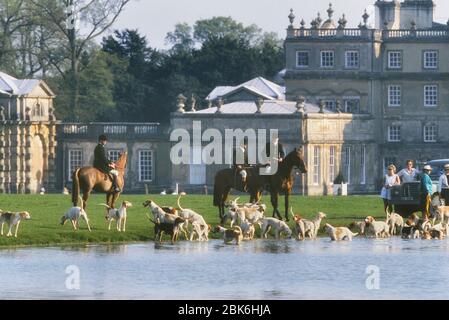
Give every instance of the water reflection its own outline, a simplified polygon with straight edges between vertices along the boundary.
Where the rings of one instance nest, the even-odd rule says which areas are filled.
[[[338,298],[357,299],[386,299],[391,298],[420,299],[424,292],[436,299],[448,299],[449,280],[446,276],[449,269],[449,261],[446,257],[449,241],[432,241],[392,239],[366,239],[360,238],[350,242],[331,242],[328,238],[311,241],[281,240],[257,240],[243,243],[239,246],[224,244],[222,240],[213,240],[209,242],[183,242],[172,245],[168,243],[156,244],[152,242],[129,245],[96,245],[56,248],[35,248],[0,250],[0,264],[7,267],[8,272],[0,275],[0,299],[24,299],[45,298],[68,299],[287,299],[334,299]],[[381,290],[373,291],[365,288],[366,268],[369,264],[379,266],[381,273]],[[73,291],[65,289],[66,271],[68,265],[76,265],[80,269],[81,289]],[[403,272],[405,267],[414,272],[414,277],[409,277],[409,273]]]

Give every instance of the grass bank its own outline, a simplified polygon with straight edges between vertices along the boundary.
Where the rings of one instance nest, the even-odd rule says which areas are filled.
[[[143,208],[142,202],[148,198],[152,199],[159,205],[176,206],[177,196],[143,195],[123,195],[119,200],[127,200],[132,202],[134,206],[128,210],[128,219],[126,233],[120,233],[113,229],[108,232],[104,214],[104,208],[96,205],[105,202],[104,195],[93,195],[89,200],[87,211],[93,232],[88,232],[85,223],[81,222],[81,230],[74,232],[69,222],[63,227],[59,225],[60,218],[71,205],[70,196],[58,195],[0,195],[0,209],[11,211],[30,211],[32,220],[21,222],[18,238],[0,237],[0,248],[24,246],[43,246],[89,244],[129,243],[151,241],[154,236],[152,224],[147,220],[145,213],[147,209]],[[311,197],[293,196],[290,201],[295,213],[299,213],[304,217],[311,218],[319,211],[325,212],[328,216],[327,221],[336,226],[346,226],[351,222],[372,215],[383,219],[383,206],[380,198],[375,196],[325,197]],[[209,224],[214,225],[219,223],[217,208],[212,207],[212,196],[189,195],[182,198],[181,205],[185,208],[191,208],[203,215]],[[270,217],[272,211],[268,196],[264,196],[263,202],[267,203]],[[219,238],[218,234],[211,234],[211,238]],[[244,196],[241,201],[248,200]],[[7,224],[4,229],[6,235]],[[279,200],[283,203],[283,197]]]

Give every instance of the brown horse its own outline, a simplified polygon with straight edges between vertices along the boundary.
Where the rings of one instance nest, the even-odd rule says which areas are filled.
[[[88,199],[91,192],[93,191],[101,193],[106,193],[106,204],[112,208],[114,208],[115,203],[121,193],[114,192],[113,184],[109,175],[93,167],[84,167],[76,170],[73,174],[72,199],[74,206],[77,206],[78,199],[81,189],[83,192],[83,200],[82,207],[86,208]],[[118,172],[117,184],[120,189],[123,190],[124,184],[124,177],[127,161],[127,152],[123,152],[119,157],[119,158],[115,164],[115,168]]]
[[[259,202],[261,198],[262,192],[266,187],[270,193],[271,199],[271,203],[273,207],[273,217],[282,218],[278,208],[278,200],[280,192],[285,194],[285,217],[286,221],[289,221],[288,211],[289,207],[289,198],[294,183],[293,172],[294,168],[298,168],[301,173],[307,173],[307,167],[304,160],[302,148],[296,149],[290,153],[289,153],[283,161],[279,163],[277,172],[273,175],[259,175],[256,168],[252,169],[255,173],[248,172],[248,188],[251,194],[250,202]]]
[[[223,222],[225,203],[231,189],[235,189],[242,192],[248,192],[251,194],[250,199],[250,203],[258,203],[261,199],[262,192],[267,187],[267,191],[269,191],[271,196],[271,203],[274,209],[273,215],[281,219],[280,213],[278,209],[278,199],[281,192],[285,192],[285,217],[288,222],[289,218],[288,216],[289,200],[294,181],[292,174],[295,167],[299,169],[301,173],[307,173],[307,168],[303,158],[303,153],[302,148],[295,150],[286,156],[283,162],[279,162],[278,171],[273,175],[269,176],[259,175],[259,167],[253,168],[245,169],[247,175],[245,183],[247,187],[246,191],[236,186],[237,179],[241,176],[233,169],[225,169],[218,172],[215,177],[214,190],[214,206],[218,206],[220,218]]]
[[[246,192],[246,188],[244,186],[246,182],[246,178],[245,175],[242,175],[243,169],[241,168],[236,169],[230,168],[218,171],[215,176],[214,187],[214,192],[213,205],[218,207],[219,211],[219,214],[222,224],[224,220],[225,208],[225,204],[231,190],[231,189],[235,189],[242,192]]]

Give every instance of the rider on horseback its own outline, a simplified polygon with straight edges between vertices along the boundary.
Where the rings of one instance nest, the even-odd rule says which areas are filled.
[[[246,190],[247,188],[246,180],[247,176],[247,172],[245,169],[249,168],[250,166],[248,163],[248,139],[249,138],[245,137],[242,144],[234,149],[233,152],[232,167],[235,171],[235,176],[236,178],[238,174],[240,174],[242,183],[243,190]],[[236,181],[237,183],[237,178]]]
[[[272,137],[272,140],[266,144],[265,150],[265,154],[269,162],[265,164],[266,167],[270,167],[274,160],[280,163],[284,160],[284,159],[286,155],[285,150],[283,146],[279,141],[279,136],[274,136],[276,137]],[[276,154],[271,154],[274,152]]]
[[[108,159],[105,148],[107,142],[107,138],[104,134],[99,137],[99,143],[96,147],[94,151],[94,162],[93,166],[100,171],[109,175],[112,177],[113,183],[114,192],[118,193],[122,191],[118,186],[117,177],[118,179],[118,172],[115,168],[115,163]]]

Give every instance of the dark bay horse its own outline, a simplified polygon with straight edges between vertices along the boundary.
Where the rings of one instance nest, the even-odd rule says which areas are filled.
[[[225,208],[225,204],[231,190],[234,189],[243,192],[248,191],[243,187],[246,182],[246,170],[242,169],[226,168],[228,169],[219,170],[215,176],[214,185],[214,192],[213,205],[218,207],[219,211],[219,214],[222,224],[224,220]]]
[[[74,206],[77,206],[78,198],[81,190],[83,193],[83,201],[82,205],[85,209],[90,193],[93,191],[101,193],[106,193],[106,204],[112,208],[114,208],[115,203],[120,194],[113,191],[113,184],[110,177],[105,173],[93,167],[84,167],[76,170],[73,174],[72,199]],[[119,158],[115,164],[115,168],[118,172],[117,184],[120,189],[123,190],[124,184],[124,177],[127,161],[127,152],[123,152],[119,157]]]
[[[286,156],[285,160],[279,163],[278,170],[274,175],[265,176],[259,174],[259,168],[255,168],[245,169],[247,175],[245,183],[247,187],[246,191],[236,186],[236,183],[239,176],[234,169],[225,169],[218,172],[215,177],[214,188],[214,206],[218,206],[220,218],[223,220],[225,204],[231,189],[250,193],[250,202],[255,203],[259,202],[264,189],[270,192],[271,198],[271,203],[274,209],[273,216],[277,216],[280,220],[282,218],[278,208],[278,202],[279,194],[283,192],[285,195],[285,217],[288,222],[289,197],[293,186],[294,179],[292,175],[294,168],[298,168],[301,173],[307,173],[307,168],[304,161],[302,148],[296,149]]]
[[[307,173],[307,167],[305,163],[302,148],[296,149],[287,155],[283,161],[279,163],[277,172],[273,175],[260,175],[256,172],[252,174],[248,171],[248,180],[247,182],[248,188],[251,194],[250,202],[259,202],[261,198],[262,192],[265,189],[270,192],[271,202],[274,210],[273,213],[273,217],[282,218],[278,208],[279,207],[278,202],[280,193],[284,193],[285,197],[285,217],[286,221],[289,221],[289,197],[294,184],[293,169],[298,168],[301,173]],[[259,169],[253,167],[252,171],[258,171]]]

